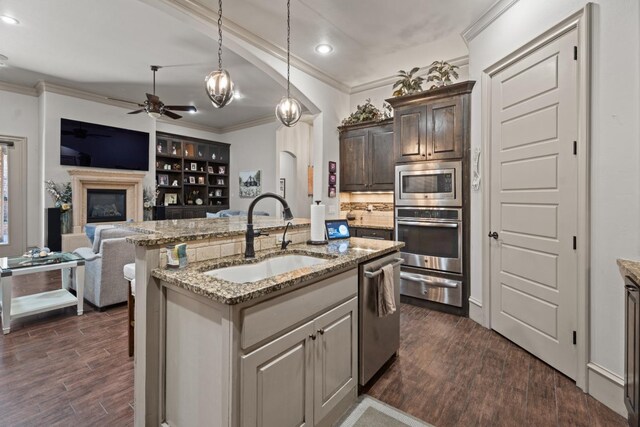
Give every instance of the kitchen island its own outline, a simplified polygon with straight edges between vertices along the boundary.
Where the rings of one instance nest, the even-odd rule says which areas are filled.
[[[256,238],[256,258],[247,260],[243,256],[242,218],[236,220],[181,220],[128,225],[144,234],[128,238],[136,247],[135,410],[135,425],[196,426],[200,425],[241,426],[331,425],[357,398],[358,314],[358,266],[366,261],[397,252],[403,243],[353,238],[332,242],[324,246],[313,246],[305,244],[309,233],[307,220],[294,220],[288,234],[294,243],[282,251],[274,235],[285,228],[284,220],[260,219],[253,222],[256,229],[269,230],[272,235]],[[165,269],[164,245],[187,241],[190,265],[180,270]]]

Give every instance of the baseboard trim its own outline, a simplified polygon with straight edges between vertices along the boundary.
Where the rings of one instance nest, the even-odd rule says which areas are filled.
[[[484,315],[482,307],[482,302],[470,296],[469,300],[469,318],[477,323],[484,326]]]
[[[626,418],[628,414],[624,402],[624,379],[605,368],[595,363],[587,363],[588,373],[588,393],[596,399],[614,411]]]

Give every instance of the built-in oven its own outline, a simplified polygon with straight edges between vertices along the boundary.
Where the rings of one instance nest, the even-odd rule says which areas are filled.
[[[401,250],[401,257],[403,258],[400,293],[404,295],[461,307],[462,303],[462,281],[460,276],[463,272],[463,231],[462,208],[396,207],[396,239],[406,244]],[[449,278],[434,274],[434,272],[448,274]]]
[[[395,169],[396,176],[395,183],[395,206],[462,206],[462,164],[459,160],[450,162],[423,162],[397,165]]]
[[[439,271],[462,274],[463,244],[463,236],[462,209],[456,208],[396,207],[396,239],[405,243],[401,253],[404,260],[403,265]]]

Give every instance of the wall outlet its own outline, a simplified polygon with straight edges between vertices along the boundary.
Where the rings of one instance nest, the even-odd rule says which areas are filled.
[[[332,204],[328,206],[328,213],[332,215],[336,215],[337,213],[337,209],[336,205]]]

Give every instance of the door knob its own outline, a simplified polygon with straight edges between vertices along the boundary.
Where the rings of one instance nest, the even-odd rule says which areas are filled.
[[[498,234],[497,232],[489,232],[488,237],[492,238],[497,240],[499,235]]]

